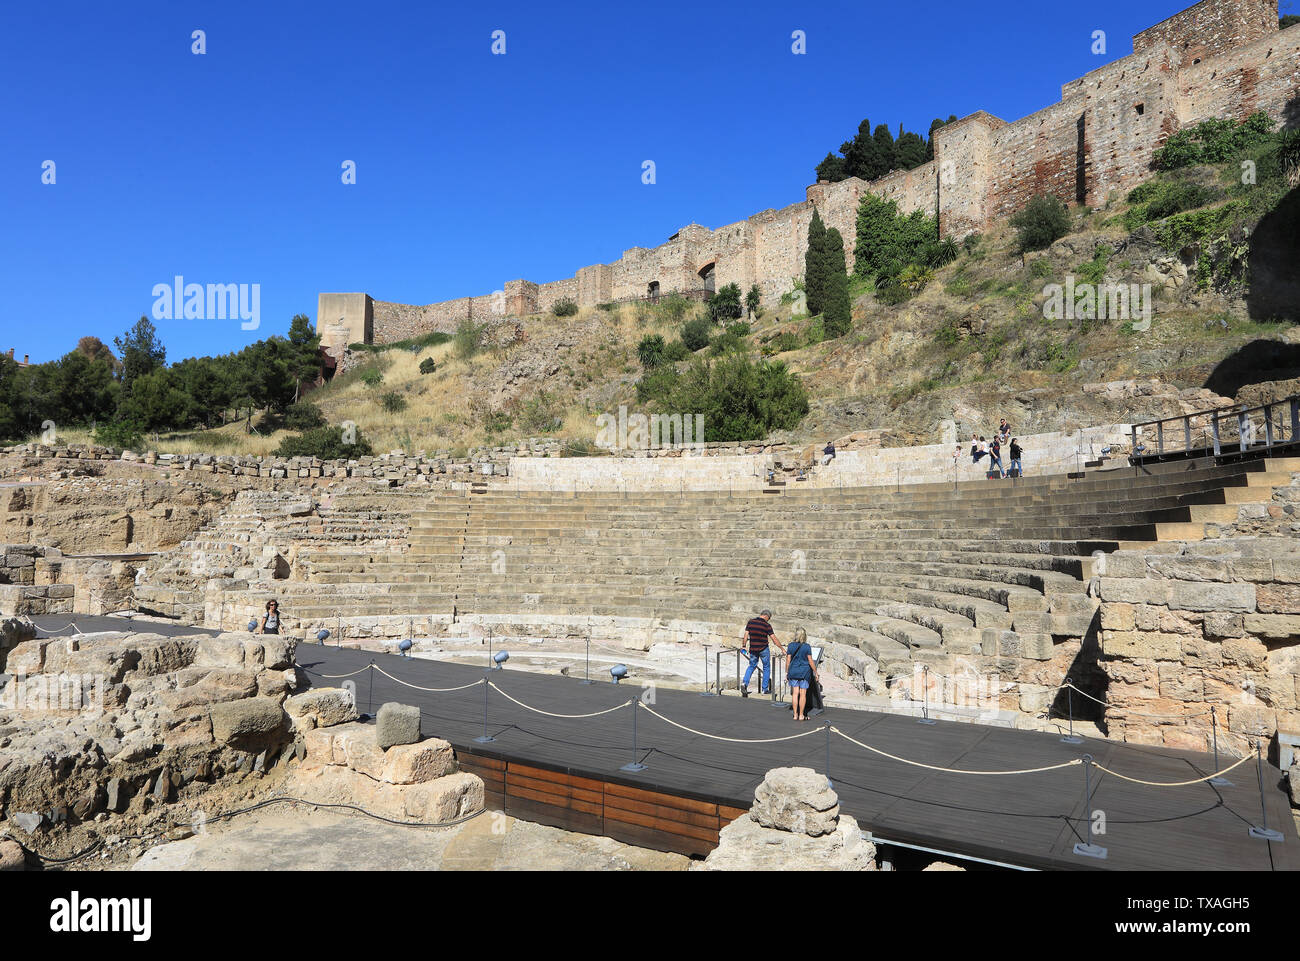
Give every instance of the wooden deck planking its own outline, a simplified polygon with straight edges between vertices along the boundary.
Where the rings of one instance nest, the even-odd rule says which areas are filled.
[[[1107,812],[1107,835],[1093,839],[1109,849],[1105,862],[1073,855],[1073,844],[1088,832],[1082,766],[1019,776],[970,776],[927,770],[875,755],[832,735],[830,772],[843,810],[879,837],[1032,867],[1076,869],[1263,870],[1300,867],[1300,847],[1276,769],[1266,766],[1269,825],[1285,832],[1282,844],[1249,839],[1247,829],[1259,819],[1259,793],[1252,761],[1230,773],[1234,787],[1154,788],[1133,784],[1092,769],[1093,808]],[[421,706],[427,733],[446,738],[474,766],[492,758],[522,766],[586,778],[589,784],[621,785],[745,810],[768,768],[804,765],[825,771],[825,739],[820,732],[796,741],[759,745],[713,741],[673,727],[642,710],[637,718],[637,759],[649,764],[643,773],[618,770],[633,759],[630,709],[584,720],[536,715],[490,691],[488,717],[493,743],[474,743],[482,732],[483,688],[447,694],[416,691],[375,673],[372,694],[366,674],[354,678],[361,710],[393,699]],[[834,709],[802,726],[765,698],[706,698],[690,692],[657,689],[653,708],[678,723],[722,737],[781,737],[830,723],[874,747],[923,763],[980,770],[1035,768],[1092,753],[1099,763],[1123,773],[1153,781],[1183,780],[1211,772],[1211,758],[1191,752],[1094,740],[1075,746],[1060,743],[1059,735],[949,722],[921,725],[914,717]],[[504,690],[533,707],[557,713],[586,713],[614,706],[642,694],[636,682],[582,684],[572,679],[302,644],[298,661],[316,673],[346,673],[373,660],[392,674],[423,686],[456,686],[487,676]],[[595,815],[542,804],[545,799],[563,801],[564,791],[539,786],[545,776],[507,774],[489,786],[511,798],[512,813],[534,812],[590,824]],[[624,840],[651,839],[655,826],[681,826],[682,818],[648,802],[638,823],[618,824],[615,832]],[[535,795],[517,799],[510,786]],[[340,683],[313,676],[316,685]]]

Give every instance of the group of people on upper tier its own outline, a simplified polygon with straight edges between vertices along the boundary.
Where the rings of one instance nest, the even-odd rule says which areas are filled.
[[[989,458],[987,466],[990,478],[996,472],[1001,479],[1010,476],[1023,476],[1023,451],[1016,438],[1011,437],[1011,426],[1002,418],[998,429],[989,442],[983,435],[973,434],[969,453],[973,464],[979,464],[985,457]],[[1008,448],[1010,467],[1009,471],[1003,465],[1002,451],[1004,447]],[[954,462],[961,457],[962,446],[958,444],[954,454]]]

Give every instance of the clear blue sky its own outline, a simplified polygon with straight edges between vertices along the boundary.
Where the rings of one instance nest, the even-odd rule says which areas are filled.
[[[816,162],[853,133],[862,117],[925,133],[932,118],[983,109],[1011,121],[1058,100],[1060,84],[1131,52],[1131,35],[1189,5],[1188,0],[1097,0],[1087,3],[767,3],[757,2],[588,4],[179,2],[14,3],[0,13],[0,270],[4,335],[0,347],[41,361],[61,356],[87,333],[109,342],[153,307],[152,287],[181,273],[189,283],[260,283],[262,329],[244,332],[237,321],[160,321],[169,359],[229,351],[286,328],[295,312],[315,317],[317,292],[363,290],[380,299],[416,304],[493,292],[509,279],[556,280],[587,264],[613,261],[627,246],[654,246],[691,221],[714,227],[802,199]],[[1106,56],[1089,51],[1096,28],[1108,33]],[[339,182],[345,159],[357,163],[357,185]],[[795,29],[807,32],[807,55],[790,53]],[[506,31],[506,55],[491,55],[491,33]],[[206,54],[190,53],[194,29],[206,30]],[[657,184],[641,183],[642,161],[657,164]],[[40,183],[45,160],[56,161],[56,185]]]

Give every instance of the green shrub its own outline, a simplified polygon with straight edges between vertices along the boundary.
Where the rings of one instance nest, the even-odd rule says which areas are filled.
[[[801,381],[781,363],[763,361],[756,363],[741,354],[728,354],[712,360],[697,358],[683,376],[659,380],[657,371],[647,377],[638,387],[638,396],[653,403],[657,409],[689,416],[703,414],[706,441],[732,441],[762,439],[775,430],[790,430],[796,427],[809,410],[807,393]]]
[[[669,342],[665,347],[663,354],[663,362],[670,364],[676,363],[686,359],[692,354],[688,347],[679,339]]]
[[[740,321],[727,325],[726,332],[741,337],[749,335],[752,329],[748,322]]]
[[[419,373],[425,375],[434,373],[437,369],[437,365],[433,357],[426,357],[419,363]]]
[[[1037,279],[1049,276],[1053,273],[1053,266],[1049,259],[1041,258],[1031,263],[1029,272],[1031,276]]]
[[[1032,198],[1025,207],[1011,218],[1010,223],[1017,231],[1019,252],[1044,249],[1069,232],[1070,222],[1068,212],[1063,202],[1051,195],[1041,194]]]
[[[710,344],[710,354],[715,355],[737,351],[744,351],[747,343],[739,336],[724,330],[724,332],[714,337]]]
[[[761,352],[765,357],[801,348],[804,345],[796,333],[784,331],[767,340],[761,347]]]
[[[691,307],[691,301],[678,293],[671,293],[660,298],[657,305],[658,309],[663,317],[669,322],[674,324],[678,322],[687,314]]]
[[[552,312],[555,317],[564,317],[576,315],[579,310],[577,303],[570,298],[562,298],[555,303],[552,307]]]
[[[1131,231],[1147,223],[1164,219],[1177,213],[1203,206],[1217,199],[1218,194],[1210,189],[1188,181],[1174,181],[1170,182],[1152,181],[1135,188],[1127,197],[1132,206],[1124,215],[1124,227]]]
[[[283,418],[283,426],[289,430],[298,431],[309,430],[325,426],[326,422],[324,415],[314,403],[300,402],[289,407]]]
[[[138,421],[127,419],[116,419],[105,423],[98,424],[94,431],[95,442],[100,445],[126,450],[140,451],[143,446],[144,428]]]
[[[372,388],[379,386],[383,381],[383,373],[378,368],[372,367],[368,367],[359,374],[360,378],[365,385]]]
[[[275,452],[278,457],[314,457],[325,460],[350,459],[373,455],[373,450],[368,442],[361,435],[360,429],[354,426],[350,428],[325,426],[284,438]]]
[[[710,339],[710,322],[703,318],[696,318],[684,324],[681,329],[681,341],[689,351],[693,352],[708,346]]]
[[[1229,119],[1211,119],[1172,134],[1154,154],[1152,164],[1156,169],[1171,170],[1193,165],[1219,163],[1236,158],[1240,153],[1268,139],[1275,123],[1264,111],[1258,111],[1240,122]]]
[[[973,233],[966,236],[962,242],[962,246],[967,255],[973,257],[980,249],[982,238],[981,233]]]
[[[562,411],[553,397],[545,391],[540,391],[522,403],[518,418],[518,423],[521,430],[528,435],[545,434],[557,429],[562,421]]]
[[[381,396],[381,405],[386,412],[391,414],[398,413],[406,409],[408,405],[406,399],[396,392],[390,391]]]
[[[482,338],[486,325],[475,324],[472,320],[464,319],[458,325],[453,339],[455,355],[463,360],[467,360],[475,356],[482,349]]]
[[[927,217],[919,210],[906,215],[899,215],[897,203],[868,193],[860,201],[856,223],[855,272],[863,276],[876,278],[878,285],[881,277],[896,277],[907,264],[924,262],[928,244],[939,245],[937,220]],[[937,245],[932,251],[938,253]]]

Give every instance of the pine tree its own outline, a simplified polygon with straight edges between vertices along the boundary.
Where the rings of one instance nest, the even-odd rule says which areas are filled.
[[[818,212],[815,208],[809,228],[807,249],[805,255],[805,271],[804,280],[807,308],[810,315],[815,315],[821,312],[826,283],[825,244],[826,230]]]
[[[928,160],[926,143],[918,134],[911,132],[903,132],[900,126],[900,135],[895,143],[895,153],[898,164],[901,169],[910,170],[920,166]]]

